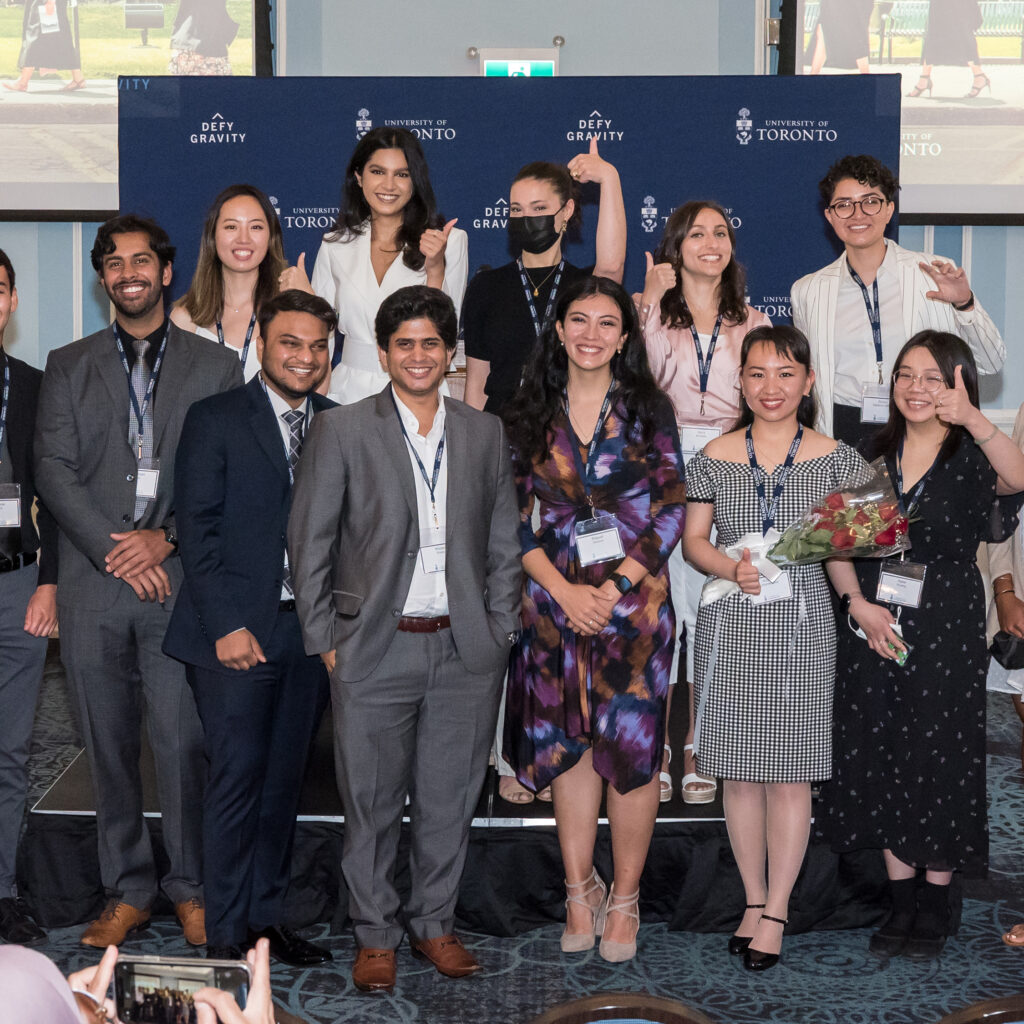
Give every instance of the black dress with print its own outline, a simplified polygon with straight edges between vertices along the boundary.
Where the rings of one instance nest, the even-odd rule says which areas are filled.
[[[902,862],[938,870],[962,869],[971,876],[985,872],[988,847],[985,758],[986,752],[985,687],[988,659],[985,637],[985,596],[975,556],[980,543],[1005,534],[1024,495],[996,499],[996,474],[977,445],[965,438],[947,462],[934,467],[919,498],[909,532],[912,546],[905,559],[928,566],[919,608],[903,607],[899,620],[912,651],[904,667],[880,658],[848,626],[844,615],[839,622],[833,732],[834,777],[824,790],[820,827],[835,850],[890,849]],[[863,594],[873,600],[877,590],[880,561],[860,559],[855,565]],[[888,460],[891,479],[896,480],[894,460]]]

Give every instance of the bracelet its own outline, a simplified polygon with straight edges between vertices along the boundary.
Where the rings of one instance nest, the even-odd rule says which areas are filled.
[[[103,1001],[99,999],[92,993],[85,989],[77,987],[72,987],[71,991],[73,995],[83,996],[93,1004],[92,1011],[97,1020],[98,1024],[104,1024],[104,1022],[111,1022],[111,1018],[107,1014],[106,1007]]]
[[[993,594],[994,598],[998,598],[1000,596],[1004,596],[1008,594],[1012,595],[1015,591],[1011,588],[997,591],[994,591]]]
[[[974,442],[977,446],[982,447],[994,438],[999,431],[998,427],[993,425],[992,432],[983,439],[974,439]]]
[[[963,304],[959,305],[954,304],[953,307],[956,311],[963,312],[967,311],[974,304],[975,298],[972,290],[968,299]]]

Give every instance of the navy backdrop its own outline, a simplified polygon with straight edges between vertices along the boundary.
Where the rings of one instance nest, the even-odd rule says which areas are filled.
[[[120,78],[119,83],[120,210],[147,213],[166,226],[178,248],[173,294],[182,295],[192,275],[203,215],[214,195],[227,184],[249,181],[269,193],[282,218],[289,261],[305,250],[310,272],[321,238],[336,214],[343,172],[360,132],[386,124],[406,125],[421,137],[441,211],[469,233],[470,271],[509,260],[505,226],[509,183],[519,166],[534,159],[565,161],[588,148],[591,135],[597,135],[601,154],[620,170],[629,230],[626,284],[632,291],[642,287],[645,250],[654,250],[671,209],[692,198],[712,198],[729,210],[736,230],[738,257],[747,266],[749,301],[775,319],[789,319],[789,290],[794,279],[833,260],[839,251],[823,218],[816,185],[832,161],[847,153],[873,153],[894,170],[899,167],[899,75],[806,77],[573,77],[546,79],[428,78]],[[585,190],[582,238],[567,245],[567,258],[580,266],[592,262],[597,186]]]

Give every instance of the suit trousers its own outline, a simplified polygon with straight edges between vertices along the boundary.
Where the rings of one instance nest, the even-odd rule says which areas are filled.
[[[327,672],[319,656],[305,655],[298,617],[294,611],[280,611],[264,651],[267,661],[246,671],[217,671],[189,665],[187,673],[195,695],[204,730],[208,770],[204,801],[204,881],[207,941],[214,945],[243,944],[249,927],[255,930],[282,924],[283,901],[290,878],[291,857],[300,792],[310,748],[328,699]]]
[[[47,637],[33,637],[24,630],[26,608],[37,586],[38,563],[0,575],[0,899],[12,895],[15,882],[16,853],[24,811],[28,783],[27,768],[33,726],[47,648]]]
[[[141,724],[145,706],[148,736],[155,760],[164,845],[169,858],[169,871],[159,884],[174,903],[201,895],[201,810],[204,767],[201,724],[183,666],[160,651],[170,614],[161,603],[140,601],[128,584],[122,584],[112,607],[102,611],[59,603],[62,657],[71,687],[91,769],[97,812],[99,861],[102,881],[107,893],[139,908],[149,908],[157,893],[157,876],[149,835],[144,821],[140,770]]]
[[[359,947],[397,948],[406,930],[414,942],[439,937],[453,931],[457,896],[467,852],[470,826],[484,777],[495,724],[503,668],[482,675],[466,670],[459,657],[449,628],[429,635],[398,632],[372,675],[357,682],[342,682],[335,671],[332,682],[336,766],[345,815],[342,869],[349,892],[349,912]],[[397,849],[406,795],[410,797],[411,842],[410,857],[411,892],[404,914],[404,926],[399,921],[400,900],[394,884]]]

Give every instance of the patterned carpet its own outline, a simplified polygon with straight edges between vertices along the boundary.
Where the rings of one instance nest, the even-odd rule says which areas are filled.
[[[919,965],[899,959],[884,963],[866,955],[868,931],[813,932],[786,939],[783,963],[764,975],[751,974],[725,952],[726,936],[667,931],[665,925],[646,925],[641,929],[638,957],[625,965],[607,965],[595,951],[567,957],[558,949],[559,926],[546,927],[516,938],[463,935],[486,968],[479,976],[460,981],[446,980],[401,949],[398,959],[399,981],[393,994],[367,996],[353,990],[348,970],[355,950],[350,935],[330,935],[325,924],[302,933],[332,949],[336,962],[323,968],[303,970],[274,966],[274,995],[283,1006],[310,1024],[519,1024],[559,1002],[602,991],[637,990],[681,1000],[723,1024],[930,1024],[951,1010],[982,1000],[1024,992],[1024,951],[1004,947],[999,937],[1014,921],[1024,921],[1024,777],[1019,760],[1020,726],[1006,694],[989,696],[989,769],[991,868],[988,880],[966,884],[962,927],[939,961]],[[50,658],[38,717],[31,764],[33,800],[46,791],[78,750],[58,660]],[[187,954],[177,923],[161,918],[144,934],[125,943],[124,950],[137,953]],[[95,961],[96,956],[77,944],[80,927],[51,931],[46,951],[66,972]]]

